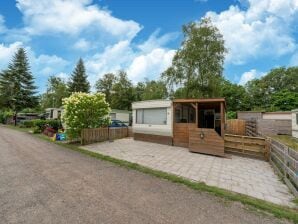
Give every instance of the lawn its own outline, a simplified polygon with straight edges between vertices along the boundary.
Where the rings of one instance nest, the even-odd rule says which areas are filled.
[[[272,136],[272,138],[280,142],[297,151],[298,151],[298,139],[291,136],[285,135],[275,135],[277,136]]]

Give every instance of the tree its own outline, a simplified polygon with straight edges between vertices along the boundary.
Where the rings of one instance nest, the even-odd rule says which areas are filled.
[[[134,100],[137,101],[142,101],[143,99],[143,97],[142,99],[145,88],[146,84],[143,82],[138,82],[136,86],[134,88]]]
[[[50,108],[48,107],[58,108],[62,106],[62,99],[68,97],[69,95],[69,93],[67,85],[64,81],[64,80],[59,77],[54,76],[50,76],[48,80],[47,89],[46,93],[44,93],[41,97],[41,107],[44,108]]]
[[[287,108],[295,109],[295,103],[294,101],[285,102],[289,99],[285,98],[280,98],[281,95],[286,94],[285,96],[294,95],[289,93],[298,93],[298,67],[290,67],[288,68],[282,67],[273,69],[266,75],[259,79],[255,79],[248,82],[245,86],[247,91],[253,100],[252,109],[263,109],[268,111],[272,111],[280,108],[279,110],[283,110],[284,106],[281,106],[282,104],[287,105]],[[277,107],[274,106],[275,104],[278,97],[279,102]],[[288,104],[291,102],[294,104]],[[281,102],[283,99],[284,103]],[[276,96],[276,98],[273,97]]]
[[[83,60],[80,58],[77,64],[75,69],[72,74],[70,80],[68,84],[69,90],[71,93],[76,92],[84,92],[88,93],[90,90],[90,83],[88,82],[85,68]]]
[[[126,72],[120,70],[117,76],[117,80],[113,87],[113,92],[111,102],[111,107],[114,109],[130,110],[131,108],[131,104],[134,100],[134,90],[133,85],[129,79],[128,78]]]
[[[287,90],[282,90],[278,92],[273,94],[272,97],[271,101],[272,103],[272,110],[276,110],[289,111],[298,108],[298,92],[294,92]]]
[[[113,87],[117,80],[116,76],[112,73],[107,73],[109,74],[106,74],[100,79],[96,82],[96,88],[97,92],[100,92],[105,94],[106,100],[110,105],[112,101],[112,97]]]
[[[146,100],[161,99],[165,99],[168,95],[166,85],[161,81],[156,81],[152,80],[152,81],[147,80],[145,83],[145,86],[142,94],[141,95],[141,100]]]
[[[101,93],[91,94],[79,92],[75,92],[70,97],[63,99],[63,104],[64,110],[62,119],[65,124],[67,133],[69,138],[73,139],[79,137],[82,129],[87,128],[96,128],[106,126],[110,123],[109,112],[110,114],[110,109],[108,104],[105,100],[105,96]]]
[[[226,51],[223,38],[218,29],[214,26],[209,18],[204,18],[198,23],[193,22],[183,26],[184,40],[180,49],[176,53],[173,59],[172,64],[162,75],[162,77],[170,87],[176,86],[184,88],[182,92],[186,98],[195,97],[213,97],[219,95],[219,90],[218,86],[221,80],[223,68],[224,58]]]
[[[19,48],[13,58],[11,63],[8,65],[8,69],[4,70],[0,75],[0,90],[1,98],[5,100],[2,102],[6,107],[11,109],[15,112],[15,116],[18,111],[24,108],[35,107],[38,103],[38,97],[34,94],[36,94],[36,87],[34,84],[34,79],[32,74],[30,68],[27,56],[25,51],[23,48]]]
[[[221,85],[221,92],[220,96],[225,98],[226,99],[227,109],[232,112],[250,110],[251,108],[251,101],[249,96],[244,87],[240,85],[234,84],[227,80],[223,79]]]

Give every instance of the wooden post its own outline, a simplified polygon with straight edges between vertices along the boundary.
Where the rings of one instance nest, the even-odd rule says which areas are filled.
[[[200,127],[199,126],[198,124],[199,124],[198,109],[198,104],[196,101],[196,109],[195,107],[196,111],[195,109],[196,117],[196,128]]]
[[[224,133],[225,135],[224,130],[225,126],[224,128],[225,122],[225,115],[224,106],[224,102],[221,102],[220,105],[221,122],[221,136],[224,137]]]

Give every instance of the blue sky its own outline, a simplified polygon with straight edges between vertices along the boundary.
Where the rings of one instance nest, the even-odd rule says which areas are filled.
[[[260,77],[275,67],[282,66],[293,66],[298,65],[297,41],[298,37],[298,0],[227,0],[223,1],[209,0],[93,0],[16,0],[0,1],[0,69],[5,69],[12,56],[18,47],[25,47],[29,56],[32,70],[40,92],[44,91],[46,87],[46,81],[50,75],[57,75],[67,80],[79,57],[84,58],[89,80],[93,86],[97,79],[107,72],[114,72],[120,69],[127,71],[129,78],[134,82],[142,81],[146,78],[155,79],[170,65],[173,56],[180,45],[183,36],[181,30],[182,25],[192,21],[196,21],[205,16],[209,16],[223,35],[229,52],[226,56],[224,73],[225,77],[235,83],[243,84],[250,79]]]

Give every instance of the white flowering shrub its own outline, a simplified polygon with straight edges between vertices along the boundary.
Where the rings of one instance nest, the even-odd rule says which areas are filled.
[[[109,104],[105,100],[105,95],[101,93],[89,94],[88,93],[76,92],[71,95],[70,97],[63,99],[63,104],[64,110],[63,114],[62,119],[65,125],[67,134],[69,138],[75,138],[79,137],[82,129],[87,128],[96,128],[106,126],[110,123],[110,116],[109,118],[110,109]]]

